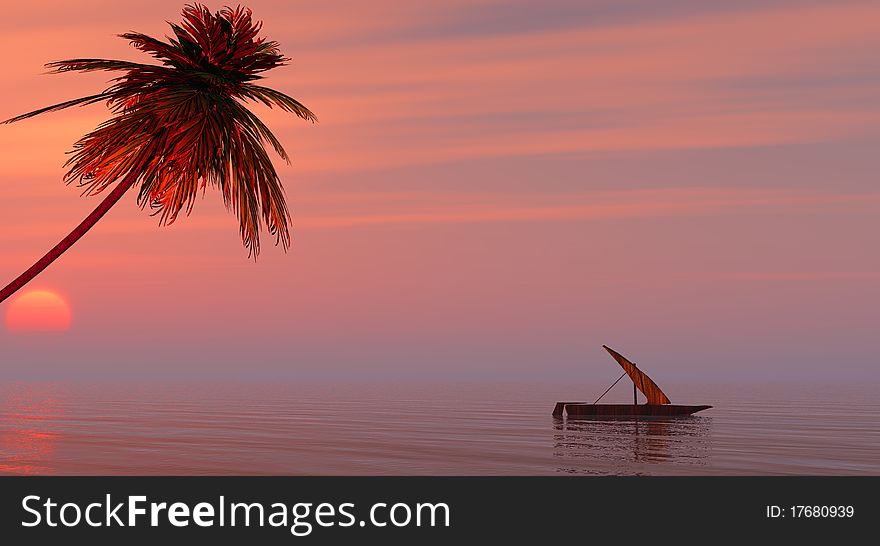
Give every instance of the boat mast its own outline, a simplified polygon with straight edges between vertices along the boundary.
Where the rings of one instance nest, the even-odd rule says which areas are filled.
[[[634,398],[632,399],[634,400],[633,405],[637,405],[637,391],[636,382],[634,378],[631,378],[633,382],[633,394]],[[637,366],[633,362],[633,367],[637,369]]]

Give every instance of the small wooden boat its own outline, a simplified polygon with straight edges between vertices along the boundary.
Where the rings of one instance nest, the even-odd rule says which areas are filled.
[[[565,415],[572,417],[664,417],[685,416],[713,407],[708,405],[679,405],[673,404],[662,390],[642,371],[633,363],[609,347],[602,345],[609,353],[623,368],[624,372],[594,403],[580,402],[557,402],[552,415],[559,418]],[[633,404],[597,404],[603,396],[627,374],[633,382]],[[637,392],[641,392],[646,397],[646,404],[637,404]]]

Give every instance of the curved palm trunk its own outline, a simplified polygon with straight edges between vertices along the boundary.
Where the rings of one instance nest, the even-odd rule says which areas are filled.
[[[67,250],[97,223],[137,180],[137,174],[129,173],[104,199],[79,225],[32,266],[0,291],[0,302],[4,301],[34,278]]]

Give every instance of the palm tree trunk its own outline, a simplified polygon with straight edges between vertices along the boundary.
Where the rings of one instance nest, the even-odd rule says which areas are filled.
[[[130,172],[80,224],[54,247],[32,266],[0,291],[0,303],[1,303],[29,282],[65,252],[98,222],[135,182],[137,178],[136,173]]]

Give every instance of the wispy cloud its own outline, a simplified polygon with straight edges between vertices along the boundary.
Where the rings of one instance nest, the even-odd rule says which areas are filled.
[[[880,272],[861,271],[754,271],[732,272],[719,274],[718,278],[731,281],[778,282],[832,282],[855,281],[867,281],[880,280]]]
[[[532,222],[573,220],[590,220],[704,215],[751,211],[790,214],[795,213],[880,212],[880,193],[844,195],[797,191],[753,190],[721,190],[709,188],[669,188],[660,190],[638,190],[614,192],[595,192],[564,196],[566,204],[528,204],[534,197],[527,196],[499,201],[497,196],[468,196],[466,201],[460,195],[444,202],[443,196],[433,196],[429,207],[418,201],[410,202],[406,209],[382,213],[334,214],[301,217],[297,224],[302,229],[397,224],[430,223]],[[390,199],[377,196],[376,205],[370,210],[382,210],[380,200],[387,203]]]
[[[295,216],[295,229],[343,228],[375,225],[510,222],[536,222],[633,218],[654,218],[711,215],[752,212],[775,214],[872,214],[880,212],[880,192],[842,194],[802,190],[777,190],[773,189],[690,187],[634,190],[580,192],[575,194],[551,195],[524,193],[500,196],[492,193],[355,192],[342,196],[320,193],[302,196],[300,207],[310,212]],[[171,228],[185,232],[226,230],[234,228],[234,221],[212,201],[198,204],[192,217],[181,217]],[[45,221],[36,226],[25,218],[7,218],[0,240],[12,241],[63,233],[70,225],[57,221]],[[150,233],[158,229],[155,219],[129,210],[124,219],[118,218],[100,228],[104,234]],[[57,200],[41,209],[42,214],[50,216],[67,208],[67,203]]]
[[[583,16],[579,25],[512,24],[490,33],[463,33],[452,31],[466,6],[447,3],[407,8],[385,1],[374,11],[347,5],[364,17],[338,17],[336,8],[307,6],[301,18],[275,16],[267,23],[282,42],[291,37],[297,47],[294,65],[273,75],[273,84],[294,94],[320,114],[321,126],[307,127],[283,114],[265,113],[271,124],[296,151],[297,172],[351,171],[448,162],[475,158],[604,150],[627,151],[762,146],[836,139],[876,130],[880,109],[874,98],[880,90],[880,77],[873,68],[872,52],[880,49],[880,6],[867,2],[747,4],[735,10],[680,9],[677,17],[660,16],[646,4],[630,6],[633,14],[643,11],[651,17],[597,17],[602,25]],[[35,151],[61,153],[81,133],[103,117],[98,106],[92,119],[65,113],[0,130],[0,147],[14,151],[0,166],[8,173],[28,168],[48,172],[57,165]],[[81,86],[76,76],[62,75],[38,93],[42,101],[49,89],[61,100],[67,85]],[[506,3],[484,2],[479,9],[505,20],[515,17]],[[88,36],[82,48],[105,51],[107,39]],[[308,43],[305,37],[321,34],[315,28],[341,39],[337,42]],[[406,33],[403,28],[427,28],[433,20],[449,32]],[[6,106],[21,109],[34,100],[22,93]],[[579,10],[604,14],[609,7],[586,2]],[[58,54],[47,50],[31,70]],[[556,7],[561,13],[575,9],[565,1]],[[788,79],[798,84],[792,88],[778,87]],[[357,39],[342,40],[347,31]]]

